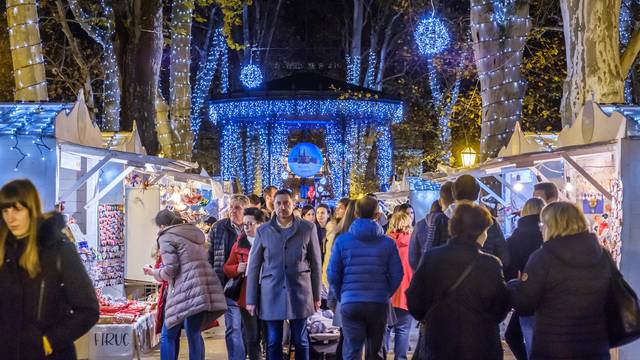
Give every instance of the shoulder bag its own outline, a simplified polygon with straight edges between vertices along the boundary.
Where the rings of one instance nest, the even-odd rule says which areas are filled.
[[[605,307],[605,312],[609,342],[611,348],[618,347],[634,341],[640,337],[640,307],[638,301],[637,295],[631,287],[625,280],[612,259],[608,254],[605,254],[609,261],[611,268],[611,276],[608,295]]]

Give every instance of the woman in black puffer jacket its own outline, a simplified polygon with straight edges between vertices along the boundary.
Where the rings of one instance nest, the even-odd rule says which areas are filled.
[[[508,285],[514,308],[522,315],[535,315],[535,326],[531,359],[577,359],[604,360],[610,359],[605,313],[605,303],[609,288],[612,266],[610,257],[599,243],[595,235],[588,232],[586,220],[580,209],[568,201],[548,204],[541,213],[542,229],[545,242],[541,248],[532,254],[525,268],[520,280],[511,280]]]
[[[94,288],[81,261],[74,244],[70,243],[62,233],[65,224],[61,214],[56,213],[42,214],[39,196],[33,184],[27,180],[15,180],[0,188],[0,208],[3,216],[0,222],[0,337],[0,357],[4,360],[76,359],[74,341],[82,336],[98,321],[99,307]]]

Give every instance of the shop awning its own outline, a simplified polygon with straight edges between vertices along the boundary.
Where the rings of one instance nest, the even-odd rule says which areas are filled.
[[[528,169],[537,175],[541,177],[543,181],[548,181],[536,166],[542,163],[554,161],[563,161],[567,163],[577,171],[590,183],[609,199],[612,197],[609,191],[576,162],[574,159],[581,157],[604,153],[610,153],[614,151],[617,140],[611,140],[611,141],[581,145],[563,147],[552,151],[545,151],[492,159],[485,162],[474,168],[464,168],[456,169],[450,168],[445,172],[423,174],[423,178],[437,182],[454,181],[457,177],[467,174],[473,176],[478,180],[487,177],[493,177],[512,190],[510,185],[503,180],[499,175],[514,171]],[[479,180],[478,184],[490,195],[504,205],[506,205],[506,201]]]
[[[115,178],[106,186],[92,199],[88,201],[85,207],[89,207],[98,201],[134,170],[152,174],[159,173],[164,171],[169,172],[181,173],[198,168],[198,164],[189,162],[158,157],[106,149],[89,147],[70,143],[60,143],[58,146],[60,151],[87,158],[99,161],[81,177],[68,189],[60,194],[58,201],[61,201],[65,199],[76,191],[107,164],[111,162],[123,164],[125,167],[124,171]]]

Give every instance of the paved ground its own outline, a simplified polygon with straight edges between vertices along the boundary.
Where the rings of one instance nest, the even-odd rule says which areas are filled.
[[[227,358],[226,353],[226,348],[224,340],[224,327],[220,327],[211,330],[204,333],[206,352],[205,360],[222,360]],[[187,340],[184,335],[181,340],[181,352],[179,358],[181,360],[188,360],[188,349]],[[160,358],[160,353],[158,349],[141,357],[142,360],[154,360]],[[504,360],[516,360],[508,350],[506,344],[503,345],[507,352]],[[417,338],[417,335],[412,334],[412,345],[414,345]],[[392,353],[387,359],[393,359]]]

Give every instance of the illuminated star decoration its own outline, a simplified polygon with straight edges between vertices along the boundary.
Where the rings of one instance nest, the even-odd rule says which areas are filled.
[[[425,56],[432,56],[441,52],[448,47],[450,40],[450,36],[444,23],[432,13],[431,15],[420,20],[414,34],[415,39],[421,54]]]
[[[263,81],[263,77],[262,73],[260,69],[257,65],[253,64],[248,64],[243,67],[240,75],[240,79],[243,85],[247,88],[251,89],[259,87]]]

